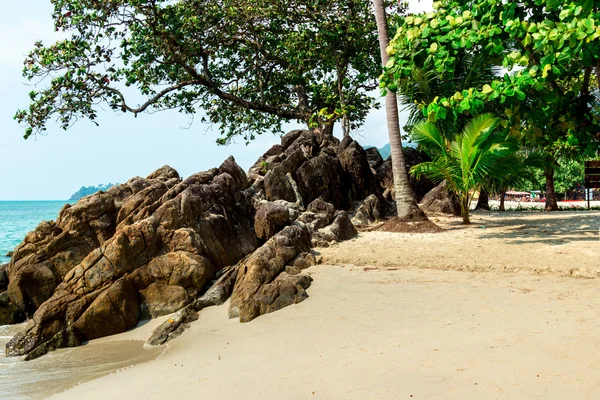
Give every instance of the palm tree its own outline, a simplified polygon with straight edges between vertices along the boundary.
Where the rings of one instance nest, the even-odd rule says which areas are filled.
[[[411,173],[418,177],[424,175],[436,182],[446,180],[451,190],[456,193],[460,201],[463,220],[463,224],[470,224],[469,215],[473,191],[485,189],[490,178],[500,177],[512,172],[512,164],[508,162],[518,149],[518,145],[515,139],[501,135],[495,132],[500,120],[490,113],[478,115],[466,124],[463,130],[451,139],[446,138],[435,124],[422,122],[413,127],[412,137],[420,146],[432,156],[433,161],[420,164],[411,169]]]
[[[410,183],[403,152],[402,145],[397,102],[395,93],[388,91],[385,98],[386,104],[386,111],[388,131],[390,143],[392,163],[392,169],[394,180],[395,199],[399,218],[410,220],[428,220],[423,211],[418,206]],[[381,54],[382,65],[386,65],[388,61],[389,57],[386,50],[389,44],[388,26],[384,0],[373,0],[373,3],[378,30],[379,42]]]

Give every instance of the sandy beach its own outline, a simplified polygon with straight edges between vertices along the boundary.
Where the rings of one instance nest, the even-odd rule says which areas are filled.
[[[600,397],[600,282],[596,278],[600,273],[597,262],[600,251],[598,225],[599,212],[556,213],[475,214],[472,227],[461,227],[457,219],[439,218],[435,221],[448,230],[444,233],[410,235],[363,231],[358,238],[320,251],[325,262],[308,270],[314,279],[307,301],[243,324],[227,319],[227,305],[206,309],[183,336],[171,342],[169,349],[158,359],[84,384],[58,395],[55,399],[148,399],[217,397],[223,399],[484,399],[594,399]],[[125,340],[133,334],[139,339],[150,333],[148,329],[119,334],[110,340]]]

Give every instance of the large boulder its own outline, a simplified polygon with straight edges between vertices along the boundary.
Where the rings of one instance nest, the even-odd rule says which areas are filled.
[[[267,240],[273,236],[290,222],[290,213],[288,207],[285,206],[279,203],[269,202],[265,202],[260,205],[256,213],[254,221],[254,227],[257,237]]]
[[[348,205],[347,194],[348,188],[343,186],[343,170],[338,159],[324,153],[305,162],[296,172],[296,179],[300,193],[303,199],[305,204],[307,204],[318,198],[333,204],[338,209],[345,209]]]
[[[347,240],[354,238],[358,233],[355,227],[352,223],[348,214],[344,211],[337,211],[333,222],[329,225],[314,232],[312,236],[312,242],[314,246],[323,247],[328,247],[330,244]]]
[[[455,194],[449,191],[447,183],[445,180],[424,196],[419,206],[424,212],[433,213],[450,214],[456,216],[461,216],[461,210],[460,203]]]
[[[351,220],[353,225],[360,226],[368,225],[373,223],[384,218],[385,214],[385,207],[382,200],[381,200],[374,194],[367,197],[359,206],[356,210]]]
[[[338,151],[338,156],[344,175],[345,185],[349,203],[364,199],[376,191],[377,187],[374,183],[374,179],[372,170],[368,160],[367,154],[363,148],[355,141],[343,140]]]
[[[240,263],[236,281],[230,303],[229,312],[230,318],[239,317],[241,322],[248,322],[262,314],[300,301],[306,295],[296,288],[296,295],[292,295],[293,290],[281,280],[275,283],[277,278],[289,262],[295,259],[298,255],[309,251],[311,246],[310,241],[310,233],[304,225],[293,225],[285,228],[273,237],[246,259]],[[280,287],[283,291],[281,296],[277,295]]]

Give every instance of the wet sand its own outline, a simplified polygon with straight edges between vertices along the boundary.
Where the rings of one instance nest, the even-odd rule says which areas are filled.
[[[598,225],[600,213],[475,215],[476,224],[464,229],[453,219],[438,219],[448,232],[422,235],[363,233],[356,239],[322,250],[324,264],[307,270],[315,278],[306,301],[244,324],[227,319],[227,306],[208,308],[183,336],[173,341],[170,348],[160,359],[89,382],[54,397],[58,399],[189,399],[210,396],[221,399],[468,399],[596,399],[600,397],[600,281],[596,279],[600,252]]]
[[[156,326],[155,320],[146,326],[141,326],[136,330],[120,335],[93,341],[78,348],[58,350],[36,360],[25,362],[20,358],[7,358],[0,354],[0,399],[43,399],[71,388],[75,385],[93,380],[114,372],[121,371],[136,365],[159,358],[166,351],[166,346],[156,347],[144,347],[145,339],[144,335],[151,327]],[[21,326],[2,326],[0,330],[0,343],[2,349],[11,336],[20,330]]]

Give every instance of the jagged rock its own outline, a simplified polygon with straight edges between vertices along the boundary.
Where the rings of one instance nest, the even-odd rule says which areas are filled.
[[[360,201],[375,191],[375,185],[373,185],[373,174],[365,151],[359,144],[348,137],[346,137],[350,143],[342,143],[337,155],[344,173],[344,177],[347,197],[347,200],[351,203],[355,201]]]
[[[254,232],[252,200],[247,193],[248,178],[231,157],[223,163],[216,174],[200,174],[175,186],[161,197],[158,204],[145,206],[154,210],[150,216],[143,219],[131,218],[131,224],[120,225],[118,231],[67,273],[51,297],[42,304],[33,315],[31,324],[7,343],[7,355],[23,355],[59,347],[67,342],[54,339],[71,326],[76,337],[87,340],[123,331],[138,324],[140,308],[152,316],[166,313],[190,302],[214,276],[216,271],[235,263],[258,247],[258,240]],[[146,215],[142,208],[135,215]]]
[[[345,209],[347,205],[347,200],[346,191],[343,186],[342,182],[343,170],[340,163],[337,159],[326,154],[322,154],[305,162],[296,172],[296,180],[301,195],[305,203],[309,203],[318,198],[333,204],[338,209]]]
[[[6,253],[6,257],[12,257],[14,253],[13,251],[9,251]]]
[[[287,178],[284,170],[282,167],[278,166],[266,174],[264,178],[263,183],[266,199],[270,201],[279,200],[283,200],[292,202],[296,202],[296,196],[293,187]]]
[[[256,213],[254,221],[254,228],[257,236],[262,239],[268,239],[272,237],[284,227],[289,224],[290,218],[290,213],[288,207],[285,206],[278,203],[268,202],[261,204]]]
[[[173,168],[167,165],[165,165],[152,173],[146,178],[149,180],[154,180],[154,179],[163,181],[167,181],[171,179],[180,179],[179,173]]]
[[[317,255],[312,251],[305,253],[300,254],[295,258],[289,262],[284,271],[292,275],[298,275],[301,271],[310,267],[318,264]]]
[[[320,229],[313,233],[312,238],[312,242],[314,247],[328,247],[332,243],[351,239],[355,237],[358,233],[351,221],[348,215],[345,211],[339,211],[335,214],[335,218],[332,224]]]
[[[448,190],[447,183],[445,180],[424,196],[420,205],[419,206],[424,212],[431,213],[436,213],[451,214],[457,216],[461,216],[461,209],[460,204],[456,196]]]
[[[133,196],[154,185],[164,187],[166,178],[173,184],[173,178],[178,178],[177,172],[169,167],[165,166],[151,174],[147,179],[135,178],[125,184],[112,187],[106,192],[100,192],[83,198],[74,205],[66,205],[61,211],[56,222],[49,221],[43,222],[33,231],[29,233],[16,249],[7,269],[9,280],[8,292],[14,304],[30,316],[38,309],[43,302],[50,298],[58,285],[69,271],[82,262],[85,257],[103,244],[115,234],[117,223],[117,217],[122,206]]]
[[[309,297],[306,291],[311,284],[313,280],[310,276],[302,274],[292,275],[286,272],[282,272],[271,282],[260,287],[260,288],[254,296],[254,304],[257,315],[261,315],[279,310],[290,305],[299,303]],[[240,321],[245,322],[248,315],[240,316]]]
[[[378,149],[374,147],[372,147],[365,150],[368,162],[373,171],[376,171],[377,169],[384,161]]]
[[[311,234],[319,229],[331,224],[334,218],[336,210],[332,204],[326,202],[321,199],[316,199],[308,206],[307,211],[298,217],[297,221],[306,225]]]
[[[184,330],[188,328],[190,323],[198,319],[198,311],[211,306],[222,305],[229,297],[233,289],[238,269],[237,265],[234,267],[226,268],[217,280],[205,294],[177,312],[153,331],[153,333],[146,343],[150,345],[161,345],[172,339],[182,334]]]
[[[273,237],[246,259],[239,264],[239,269],[230,303],[229,312],[230,318],[239,317],[241,322],[247,322],[272,309],[272,298],[265,295],[272,292],[273,288],[266,292],[262,288],[274,281],[287,264],[299,254],[310,251],[310,235],[308,230],[305,226],[293,225],[285,228]],[[284,298],[295,302],[300,298],[285,296],[277,302],[277,307],[283,307]],[[274,284],[273,289],[283,284],[283,281]]]
[[[190,302],[214,275],[216,270],[212,263],[204,256],[185,251],[176,251],[155,258],[146,265],[137,269],[129,275],[132,282],[141,295],[140,306],[143,319],[153,318],[175,312]],[[179,231],[178,235],[191,232]],[[194,246],[187,246],[188,250]]]
[[[376,195],[370,195],[360,204],[351,220],[354,225],[368,225],[373,223],[383,218],[385,213],[384,207],[382,203]]]
[[[0,265],[0,293],[5,291],[7,289],[8,283],[8,278],[6,270],[6,268],[8,264],[4,264]]]

